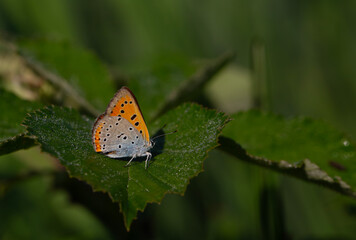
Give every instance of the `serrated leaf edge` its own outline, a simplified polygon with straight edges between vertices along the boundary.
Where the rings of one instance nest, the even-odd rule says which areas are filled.
[[[162,196],[159,200],[147,201],[142,209],[136,209],[136,215],[131,221],[129,225],[127,225],[127,220],[126,215],[123,210],[122,201],[118,201],[114,199],[110,192],[98,186],[94,183],[90,183],[86,180],[78,176],[73,176],[70,170],[65,165],[64,167],[68,173],[69,177],[78,179],[81,181],[85,182],[91,186],[93,192],[102,192],[108,194],[112,202],[118,203],[120,208],[120,212],[123,214],[125,227],[128,232],[133,221],[137,219],[137,211],[143,212],[147,205],[147,204],[156,203],[160,204],[165,196],[168,194],[178,194],[184,196],[187,188],[190,183],[190,181],[204,171],[204,162],[208,156],[208,152],[215,148],[219,146],[220,144],[218,140],[221,133],[226,124],[231,120],[230,116],[222,112],[220,112],[214,109],[210,109],[194,103],[185,103],[180,105],[176,108],[171,110],[172,111],[178,108],[184,108],[185,106],[194,107],[199,107],[200,110],[210,111],[214,111],[220,117],[224,117],[223,121],[221,125],[217,130],[216,135],[215,144],[205,151],[201,166],[201,170],[194,175],[190,176],[185,184],[184,190],[182,192],[167,190]],[[35,110],[35,111],[28,113],[23,122],[23,126],[27,128],[29,127],[26,122],[28,121],[28,117],[32,117],[40,113],[45,113],[45,111],[50,111],[55,109],[55,107],[62,109],[67,109],[65,110],[73,111],[74,109],[66,107],[59,106],[55,106],[51,105],[52,106],[45,106],[44,108]],[[40,146],[42,151],[45,152],[41,143],[38,143]],[[38,142],[37,137],[33,135],[28,135],[34,138]],[[130,172],[128,167],[128,177],[130,176]],[[84,118],[86,116],[80,115]],[[57,157],[60,159],[62,157]],[[128,185],[125,186],[128,187]]]
[[[178,108],[184,108],[185,106],[198,107],[202,110],[211,111],[215,111],[216,114],[221,114],[222,117],[225,117],[223,124],[217,129],[217,134],[215,141],[215,145],[205,151],[201,166],[201,170],[199,171],[194,175],[188,178],[183,191],[180,193],[181,192],[167,190],[167,191],[163,193],[162,197],[158,200],[151,201],[147,201],[142,209],[136,209],[137,211],[135,218],[133,218],[129,226],[128,227],[126,221],[126,217],[124,214],[124,220],[125,228],[126,228],[128,232],[133,221],[137,219],[138,211],[143,212],[144,210],[147,206],[147,204],[150,204],[155,203],[160,204],[165,196],[168,194],[176,194],[181,196],[185,196],[184,195],[188,186],[193,178],[197,177],[198,175],[204,171],[204,162],[207,158],[208,156],[208,152],[214,149],[220,145],[219,141],[218,140],[221,133],[226,124],[232,120],[229,115],[214,109],[210,109],[201,105],[194,103],[184,103],[169,111],[166,114]],[[122,212],[122,208],[120,203],[120,212]]]

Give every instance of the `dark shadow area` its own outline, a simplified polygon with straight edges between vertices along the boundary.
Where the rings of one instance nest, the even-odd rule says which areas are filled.
[[[148,211],[145,215],[139,212],[138,217],[132,224],[130,233],[126,231],[123,219],[124,219],[118,203],[112,201],[108,194],[101,192],[94,192],[91,186],[85,182],[69,177],[67,173],[63,172],[56,174],[54,187],[58,189],[63,189],[69,194],[72,202],[83,206],[99,219],[104,226],[109,230],[113,239],[123,238],[126,239],[141,239],[143,236],[147,239],[152,239],[153,234],[152,231],[151,215]],[[140,229],[140,231],[135,231],[135,229]]]
[[[153,147],[151,151],[152,155],[152,159],[156,156],[162,153],[163,153],[163,151],[165,143],[165,137],[167,133],[164,132],[163,128],[160,129],[160,130],[156,132],[152,138],[153,140]]]

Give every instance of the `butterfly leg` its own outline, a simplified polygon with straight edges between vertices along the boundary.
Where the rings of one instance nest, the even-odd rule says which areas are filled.
[[[129,161],[125,166],[126,167],[130,165],[131,162],[135,157],[136,159],[136,155],[133,155],[131,159]]]
[[[149,164],[150,158],[151,160],[152,154],[150,152],[146,152],[147,156],[145,163],[145,168],[146,170]]]

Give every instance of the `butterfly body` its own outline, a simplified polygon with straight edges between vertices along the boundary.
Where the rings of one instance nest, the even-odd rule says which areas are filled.
[[[99,116],[94,124],[92,132],[92,140],[95,151],[103,154],[111,158],[123,158],[132,157],[128,163],[129,164],[135,157],[142,157],[146,156],[146,168],[152,154],[149,152],[153,146],[151,139],[150,141],[148,130],[137,102],[132,92],[126,87],[122,87],[115,95],[108,106],[105,113]]]

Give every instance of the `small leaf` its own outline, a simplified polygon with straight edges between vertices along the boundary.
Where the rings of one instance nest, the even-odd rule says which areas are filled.
[[[175,89],[170,93],[168,101],[165,101],[163,106],[157,110],[159,110],[155,115],[158,116],[170,109],[177,106],[181,103],[192,99],[199,94],[208,82],[213,79],[216,74],[233,60],[236,54],[229,52],[222,55],[217,58],[210,61],[202,67],[198,69],[193,75],[189,76],[189,79]]]
[[[186,101],[193,99],[213,77],[217,73],[233,59],[234,54],[229,53],[221,56],[215,59],[211,60],[207,63],[198,65],[193,63],[191,60],[178,58],[164,58],[165,61],[156,62],[149,71],[146,72],[133,78],[129,82],[129,86],[134,92],[140,103],[140,106],[145,115],[145,119],[149,121],[158,117],[167,111]]]
[[[177,131],[175,134],[171,134],[157,140],[156,147],[152,150],[154,157],[151,161],[149,168],[145,169],[144,161],[135,160],[130,167],[125,167],[127,161],[120,159],[111,159],[95,152],[91,143],[91,130],[94,119],[89,119],[80,115],[77,111],[55,107],[47,108],[33,113],[25,121],[29,133],[37,137],[42,146],[43,150],[59,158],[61,162],[67,169],[71,176],[84,180],[93,186],[93,190],[108,192],[113,200],[119,203],[124,216],[127,230],[135,217],[138,210],[143,211],[147,203],[160,202],[164,195],[169,192],[183,194],[190,179],[202,171],[202,164],[207,155],[207,151],[217,146],[217,137],[227,120],[226,116],[213,110],[206,110],[197,105],[183,105],[166,114],[156,121],[149,129],[156,130],[165,125],[164,132]]]
[[[321,121],[314,120],[307,118],[302,118],[286,119],[282,117],[256,111],[240,112],[232,117],[235,119],[223,130],[223,136],[220,140],[223,149],[241,159],[266,167],[301,178],[305,180],[318,183],[348,195],[356,196],[356,154],[355,147],[343,134]]]
[[[54,41],[37,40],[35,41],[24,41],[20,42],[20,46],[29,65],[39,74],[51,82],[57,87],[65,92],[68,96],[72,98],[81,106],[94,115],[99,113],[97,109],[101,109],[105,107],[114,93],[115,89],[107,69],[96,56],[87,50],[70,44],[66,42]]]
[[[19,98],[13,94],[1,89],[0,90],[0,151],[0,155],[6,154],[17,150],[26,148],[30,147],[34,145],[34,140],[29,138],[24,135],[26,131],[25,127],[21,125],[21,124],[27,113],[35,110],[42,106],[38,103],[26,101]]]
[[[72,204],[69,197],[64,191],[60,191],[53,189],[52,177],[47,174],[49,170],[55,168],[42,161],[47,159],[43,159],[39,161],[35,156],[42,155],[37,149],[36,153],[32,150],[20,151],[15,153],[0,157],[0,211],[1,215],[0,228],[0,235],[2,239],[105,239],[109,239],[110,235],[98,219],[89,211],[77,204]],[[27,156],[31,156],[31,162],[26,160]],[[33,162],[37,163],[37,167],[33,166]]]
[[[187,80],[189,75],[182,70],[184,69],[177,67],[178,66],[173,67],[169,65],[164,65],[157,68],[153,69],[148,72],[143,73],[132,78],[128,83],[129,88],[132,89],[140,104],[140,108],[142,109],[146,121],[150,121],[156,114],[158,109],[162,107],[168,99],[171,93],[185,81]]]

